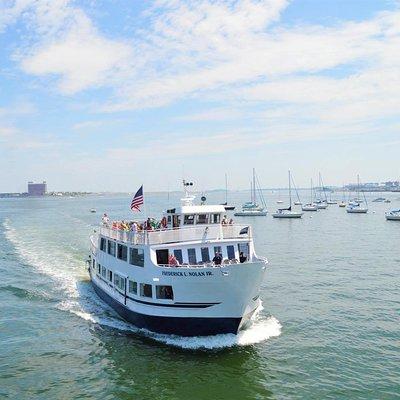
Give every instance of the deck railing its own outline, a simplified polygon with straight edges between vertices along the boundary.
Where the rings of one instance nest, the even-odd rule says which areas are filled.
[[[123,242],[127,242],[131,244],[150,245],[185,242],[190,241],[201,241],[203,242],[228,239],[243,239],[251,237],[251,228],[246,225],[203,225],[201,226],[186,227],[180,228],[159,230],[143,231],[135,233],[127,231],[119,230],[104,226],[100,228],[100,234],[107,237]]]

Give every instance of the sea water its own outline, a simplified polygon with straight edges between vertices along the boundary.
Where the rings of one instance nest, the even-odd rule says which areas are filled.
[[[277,220],[270,217],[235,217],[236,223],[252,224],[257,253],[270,259],[261,294],[262,304],[249,327],[238,334],[188,338],[157,334],[136,328],[123,320],[97,297],[90,284],[85,262],[89,251],[89,238],[104,211],[116,219],[129,219],[133,216],[129,208],[129,195],[42,198],[0,199],[0,398],[25,399],[265,399],[400,399],[400,286],[399,273],[400,223],[385,221],[384,212],[391,208],[399,208],[400,200],[392,193],[392,204],[369,203],[370,211],[365,215],[348,214],[336,205],[314,213],[304,213],[302,220]],[[147,214],[157,217],[166,208],[179,202],[180,194],[158,194],[146,195]],[[230,193],[231,202],[238,206],[247,200],[248,192]],[[277,195],[266,191],[269,211],[275,211]],[[223,201],[223,193],[212,192],[208,197],[209,204]],[[98,213],[90,213],[91,208],[97,209]]]

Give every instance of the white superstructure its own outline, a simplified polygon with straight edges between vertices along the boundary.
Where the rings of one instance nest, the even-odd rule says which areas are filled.
[[[210,335],[221,333],[237,333],[246,323],[260,304],[259,291],[266,270],[267,260],[257,256],[254,247],[251,226],[231,224],[224,218],[225,210],[224,205],[194,205],[194,197],[186,193],[180,207],[166,211],[157,229],[138,229],[136,225],[117,221],[102,226],[91,238],[90,277],[97,294],[117,311],[121,316],[135,325],[156,332],[187,336]],[[127,230],[128,224],[133,229]]]

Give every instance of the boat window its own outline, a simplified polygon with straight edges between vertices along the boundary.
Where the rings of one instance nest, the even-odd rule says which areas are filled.
[[[125,278],[117,274],[114,274],[114,283],[117,288],[121,291],[125,291]]]
[[[97,271],[100,276],[101,273],[101,266],[98,262],[97,267]]]
[[[137,266],[144,267],[144,250],[140,248],[130,248],[130,258],[129,260],[130,264]]]
[[[243,255],[248,258],[249,252],[249,244],[247,243],[240,243],[238,244],[239,256],[242,251],[243,253]]]
[[[198,214],[197,217],[196,224],[208,224],[208,216],[209,218],[208,214]]]
[[[101,268],[101,273],[102,277],[106,278],[106,273],[107,271],[105,267],[103,265]]]
[[[222,255],[222,247],[220,246],[214,246],[214,255],[216,255],[218,253]]]
[[[157,249],[156,252],[157,264],[160,265],[167,265],[169,262],[169,253],[168,249]]]
[[[233,245],[228,245],[227,247],[227,251],[228,259],[231,259],[229,260],[235,259],[235,250]]]
[[[94,258],[92,261],[92,267],[93,271],[95,269],[95,265],[96,263]]]
[[[220,222],[220,214],[212,214],[212,223],[217,224],[221,223]]]
[[[152,285],[148,284],[145,284],[141,283],[140,286],[140,295],[143,297],[147,297],[152,298]]]
[[[205,247],[201,248],[202,261],[205,262],[209,262],[210,260],[209,249],[208,247]]]
[[[178,260],[179,264],[182,264],[183,263],[183,259],[182,250],[180,249],[175,249],[173,252],[176,259]]]
[[[106,239],[102,237],[100,239],[100,250],[105,252],[106,250]]]
[[[109,254],[115,257],[115,255],[116,243],[113,241],[108,240],[108,254]]]
[[[156,286],[156,298],[159,299],[166,299],[173,300],[173,291],[172,286]]]
[[[192,214],[188,215],[185,215],[184,218],[184,225],[193,225],[194,223],[194,215]]]
[[[111,270],[109,270],[108,273],[108,279],[111,283],[113,280],[112,277],[113,279],[113,274]]]
[[[129,280],[128,289],[129,293],[136,294],[137,294],[137,282]]]
[[[120,244],[118,244],[117,249],[117,258],[123,260],[123,261],[127,261],[127,246]]]
[[[197,263],[196,254],[196,250],[193,248],[189,249],[188,250],[188,261],[190,265],[196,265]]]

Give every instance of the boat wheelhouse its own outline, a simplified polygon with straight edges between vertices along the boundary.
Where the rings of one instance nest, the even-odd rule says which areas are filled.
[[[186,336],[211,335],[223,333],[236,333],[244,327],[261,303],[259,292],[266,269],[267,260],[256,255],[251,226],[226,223],[224,205],[194,205],[194,197],[186,193],[180,207],[168,210],[164,214],[158,228],[150,229],[150,224],[145,224],[147,229],[140,230],[134,222],[132,230],[127,230],[128,223],[119,221],[104,225],[91,237],[90,276],[96,293],[125,319],[140,328],[144,328],[154,332]]]

